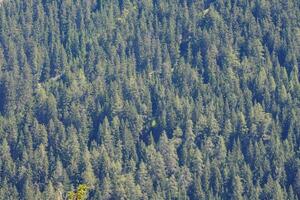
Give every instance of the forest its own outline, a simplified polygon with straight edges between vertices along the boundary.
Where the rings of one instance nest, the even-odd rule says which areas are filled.
[[[0,200],[70,200],[89,199],[94,200],[249,200],[300,200],[300,0],[4,0],[0,1]]]

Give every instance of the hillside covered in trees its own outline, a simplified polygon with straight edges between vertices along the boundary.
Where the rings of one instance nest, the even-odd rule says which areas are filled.
[[[87,199],[112,200],[125,199],[136,200],[159,199],[182,200],[214,199],[253,200],[296,200],[300,198],[300,7],[300,0],[4,0],[0,7],[0,199],[53,200],[65,199],[68,193],[83,185],[88,188]]]

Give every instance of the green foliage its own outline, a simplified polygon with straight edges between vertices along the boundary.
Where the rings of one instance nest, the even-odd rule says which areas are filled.
[[[300,131],[300,85],[299,74],[300,52],[300,0],[264,0],[242,1],[184,0],[176,1],[154,0],[13,0],[3,0],[0,7],[0,199],[65,199],[73,186],[79,186],[69,194],[69,199],[191,199],[299,199],[300,183],[299,151]]]
[[[87,199],[88,191],[89,189],[87,185],[85,184],[80,184],[76,190],[77,191],[74,191],[68,192],[67,199],[70,200],[83,200]]]

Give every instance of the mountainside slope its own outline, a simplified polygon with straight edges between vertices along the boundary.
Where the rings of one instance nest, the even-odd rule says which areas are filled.
[[[87,199],[296,199],[300,197],[300,85],[299,81],[300,51],[300,2],[296,0],[230,0],[71,0],[15,0],[3,2],[0,11],[0,199],[64,199],[68,193],[83,185],[88,187]]]

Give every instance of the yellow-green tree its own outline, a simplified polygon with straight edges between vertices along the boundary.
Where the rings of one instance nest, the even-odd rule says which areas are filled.
[[[70,200],[83,200],[87,199],[88,193],[89,188],[88,187],[86,184],[80,184],[77,189],[77,190],[69,192],[67,196],[67,199]]]

